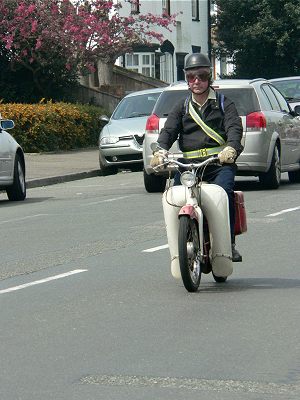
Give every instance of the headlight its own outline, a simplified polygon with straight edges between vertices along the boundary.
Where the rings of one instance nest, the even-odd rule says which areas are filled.
[[[119,140],[119,138],[114,136],[110,136],[106,137],[102,137],[100,140],[100,145],[104,145],[113,144],[117,143]]]
[[[180,180],[182,184],[183,185],[187,187],[192,187],[196,182],[196,175],[193,173],[189,171],[187,171],[181,174]]]

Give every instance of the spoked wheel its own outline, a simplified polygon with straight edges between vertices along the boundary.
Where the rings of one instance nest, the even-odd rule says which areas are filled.
[[[196,292],[200,284],[201,276],[201,267],[199,255],[200,255],[199,237],[197,225],[195,221],[187,216],[180,216],[179,233],[178,241],[179,257],[179,261],[182,279],[185,287],[189,292]]]
[[[227,278],[228,277],[221,277],[217,276],[213,273],[212,272],[215,282],[219,283],[223,283],[226,282]]]

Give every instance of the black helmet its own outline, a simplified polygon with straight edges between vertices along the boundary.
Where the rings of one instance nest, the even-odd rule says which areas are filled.
[[[201,53],[194,53],[188,55],[185,60],[185,65],[184,69],[185,71],[196,67],[206,67],[211,68],[211,63],[208,57],[205,55]]]

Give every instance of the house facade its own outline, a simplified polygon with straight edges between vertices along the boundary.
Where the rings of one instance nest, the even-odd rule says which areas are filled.
[[[150,27],[155,31],[163,34],[164,40],[163,44],[153,43],[153,47],[149,47],[141,46],[134,49],[133,53],[124,55],[117,60],[118,65],[153,78],[159,79],[165,82],[170,83],[184,79],[184,59],[187,54],[195,52],[201,52],[211,57],[211,50],[210,46],[211,40],[210,16],[212,4],[212,0],[140,0],[138,4],[132,4],[125,0],[118,0],[123,5],[119,12],[121,16],[126,16],[139,13],[144,14],[151,13],[155,15],[160,15],[164,13],[169,15],[176,14],[176,25],[171,27],[172,32],[158,26]]]

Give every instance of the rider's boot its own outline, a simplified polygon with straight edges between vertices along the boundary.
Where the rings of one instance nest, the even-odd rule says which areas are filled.
[[[232,246],[232,262],[242,262],[242,257],[238,250],[235,248],[235,244],[233,241]]]

